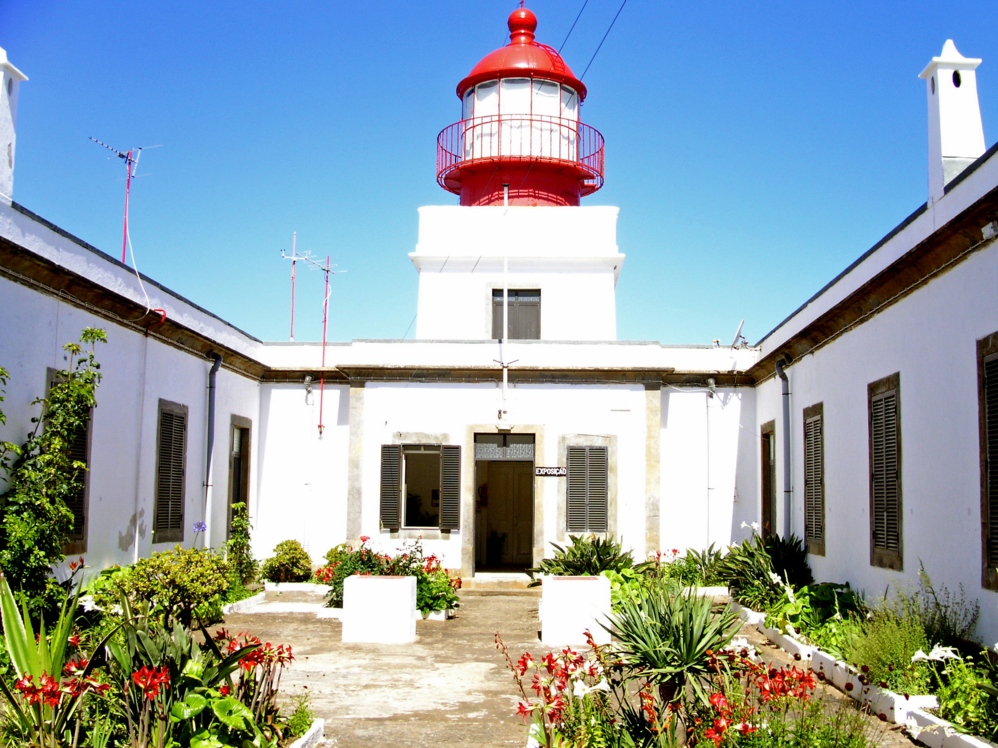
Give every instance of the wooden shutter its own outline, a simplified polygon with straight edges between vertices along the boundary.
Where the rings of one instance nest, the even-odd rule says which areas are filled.
[[[540,290],[509,290],[507,305],[508,309],[508,336],[509,340],[524,339],[540,339]],[[492,328],[492,339],[502,339],[503,327],[503,292],[501,288],[492,292],[493,307]]]
[[[823,435],[822,431],[823,417],[820,412],[821,404],[805,410],[804,438],[805,466],[805,539],[809,553],[824,555],[824,508],[823,485]],[[820,411],[809,417],[809,411],[814,412]]]
[[[876,565],[896,569],[901,569],[901,507],[898,414],[898,390],[889,390],[871,397],[870,405],[871,475],[871,561]]]
[[[567,532],[606,532],[608,519],[608,451],[606,447],[583,447],[569,446],[567,458]]]
[[[380,522],[383,529],[396,530],[400,527],[401,465],[402,449],[400,445],[382,445],[381,450],[380,518]]]
[[[439,527],[443,530],[460,530],[460,446],[442,446],[441,462],[440,521]]]
[[[986,567],[994,568],[998,566],[998,356],[984,362],[984,385],[985,477],[985,545]]]
[[[154,542],[178,542],[183,540],[184,497],[187,411],[185,406],[179,406],[161,401],[157,447],[158,452],[156,494],[154,517]]]

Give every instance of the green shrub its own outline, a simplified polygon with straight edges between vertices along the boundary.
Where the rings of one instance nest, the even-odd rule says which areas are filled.
[[[795,589],[812,584],[814,580],[807,558],[807,552],[801,539],[792,534],[786,538],[776,535],[769,535],[763,542],[763,546],[771,561],[773,569],[777,576],[789,583]]]
[[[978,661],[971,657],[947,661],[937,693],[940,716],[956,725],[960,731],[973,734],[992,741],[998,740],[998,667],[985,650]]]
[[[843,653],[849,663],[870,668],[867,677],[875,684],[886,683],[887,688],[897,693],[908,694],[928,693],[931,684],[930,669],[924,662],[912,662],[912,657],[920,650],[927,653],[932,647],[926,635],[920,619],[910,610],[894,609],[883,603],[863,622],[860,634],[848,643]]]
[[[920,561],[919,580],[919,588],[913,595],[903,591],[898,593],[898,604],[912,609],[920,619],[928,640],[934,644],[938,643],[947,646],[961,647],[971,640],[979,617],[980,607],[978,602],[967,603],[963,586],[959,585],[959,593],[952,593],[944,584],[936,589]]]
[[[63,550],[73,530],[74,516],[67,504],[81,489],[86,465],[72,459],[72,446],[87,426],[92,408],[96,405],[96,390],[101,377],[94,351],[97,342],[106,342],[105,331],[94,328],[84,328],[79,343],[68,343],[63,348],[68,354],[67,368],[58,374],[46,397],[36,399],[32,404],[40,407],[40,413],[32,418],[33,428],[22,446],[0,441],[0,473],[5,473],[7,488],[0,496],[0,565],[11,587],[36,619],[46,612],[50,619],[59,609],[67,593],[51,578],[50,567],[64,560]],[[6,384],[7,372],[0,367],[0,385]],[[0,424],[5,420],[0,410]]]
[[[289,738],[296,738],[302,736],[310,727],[315,718],[311,705],[308,691],[304,691],[292,697],[291,704],[293,708],[287,719],[287,724],[285,732],[285,736]]]
[[[595,535],[570,537],[570,545],[563,547],[552,543],[555,553],[552,558],[543,559],[538,567],[527,570],[532,578],[537,574],[560,576],[595,576],[606,570],[619,571],[633,566],[633,558],[630,551],[624,551],[620,542],[613,538],[601,538]],[[532,585],[540,584],[540,580],[534,579]]]
[[[447,610],[458,607],[459,599],[451,584],[450,578],[444,569],[438,567],[429,573],[420,573],[417,577],[417,609],[424,614],[431,612]]]
[[[261,570],[262,577],[273,582],[306,582],[312,577],[312,570],[311,559],[298,540],[286,540],[281,542],[275,547],[274,556],[264,561]]]
[[[226,544],[226,558],[230,566],[233,581],[238,580],[241,586],[254,582],[259,570],[259,564],[253,556],[251,550],[250,536],[252,528],[249,518],[247,505],[242,502],[232,503],[231,511],[232,513],[230,537]]]
[[[164,625],[169,627],[174,620],[188,629],[220,605],[228,586],[229,569],[224,559],[207,549],[185,549],[178,545],[172,551],[154,553],[151,557],[140,559],[123,578],[123,588],[131,601],[149,601],[154,613],[163,616]]]
[[[758,610],[765,610],[778,601],[782,594],[780,579],[774,572],[772,560],[765,547],[765,543],[760,535],[755,535],[730,548],[728,553],[717,564],[716,572],[719,579],[728,586],[732,598],[743,605]]]

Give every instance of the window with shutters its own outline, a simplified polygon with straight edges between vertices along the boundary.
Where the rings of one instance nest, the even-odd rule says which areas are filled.
[[[184,514],[186,443],[188,410],[186,406],[160,399],[157,438],[157,453],[155,499],[153,523],[153,543],[184,541]]]
[[[460,525],[460,446],[425,444],[382,445],[380,517],[382,528],[392,530],[403,528],[438,528],[442,530],[458,530]]]
[[[87,525],[90,476],[89,472],[92,413],[92,409],[84,424],[73,437],[70,443],[70,460],[75,463],[81,463],[87,467],[78,471],[74,477],[78,482],[77,489],[65,502],[73,515],[73,524],[68,541],[64,548],[64,554],[71,555],[86,553],[87,547]],[[60,380],[60,372],[54,369],[48,369],[48,389],[51,390]]]
[[[508,327],[508,334],[507,339],[513,340],[540,339],[540,309],[541,293],[539,289],[533,290],[517,290],[509,289],[507,305]],[[492,328],[492,339],[503,339],[503,289],[497,289],[492,291],[493,305]]]
[[[871,565],[902,571],[903,565],[902,486],[901,474],[900,376],[895,374],[868,385],[870,501]]]
[[[604,446],[569,446],[567,453],[567,532],[572,533],[607,532],[608,518],[608,448]]]
[[[998,331],[989,336],[977,341],[981,480],[982,559],[982,587],[998,591]]]
[[[808,552],[817,555],[825,555],[825,531],[823,431],[823,404],[819,403],[804,409],[804,503],[805,541]]]

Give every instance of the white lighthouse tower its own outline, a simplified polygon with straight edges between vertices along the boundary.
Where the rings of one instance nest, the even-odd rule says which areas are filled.
[[[439,133],[437,147],[437,180],[444,189],[459,196],[459,205],[420,207],[419,242],[410,257],[420,274],[416,337],[425,340],[515,340],[607,341],[616,339],[615,286],[624,258],[616,246],[617,207],[580,207],[580,201],[603,185],[604,145],[600,132],[580,120],[580,108],[588,92],[555,49],[534,40],[538,20],[530,10],[520,7],[509,16],[510,43],[486,55],[457,86],[462,118]]]
[[[16,120],[19,85],[28,78],[9,61],[5,50],[0,48],[0,109],[0,200],[10,205],[13,195],[13,183],[16,141]]]

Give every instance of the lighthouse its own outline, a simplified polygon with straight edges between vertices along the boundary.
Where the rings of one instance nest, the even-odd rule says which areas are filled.
[[[456,86],[462,117],[442,130],[437,137],[436,179],[442,188],[458,197],[458,205],[420,207],[419,241],[410,257],[420,275],[415,338],[424,340],[611,341],[616,339],[615,287],[624,259],[616,244],[617,207],[581,205],[581,199],[594,193],[604,185],[604,140],[599,131],[581,121],[580,108],[589,91],[555,49],[537,40],[538,19],[530,9],[521,6],[508,17],[509,43],[485,55]]]
[[[510,43],[486,55],[457,86],[457,95],[462,104],[462,119],[444,129],[437,138],[437,180],[444,189],[459,195],[462,206],[494,205],[579,206],[580,198],[593,193],[603,185],[604,145],[601,133],[580,121],[579,111],[588,91],[555,49],[536,41],[537,17],[523,6],[509,16]]]

